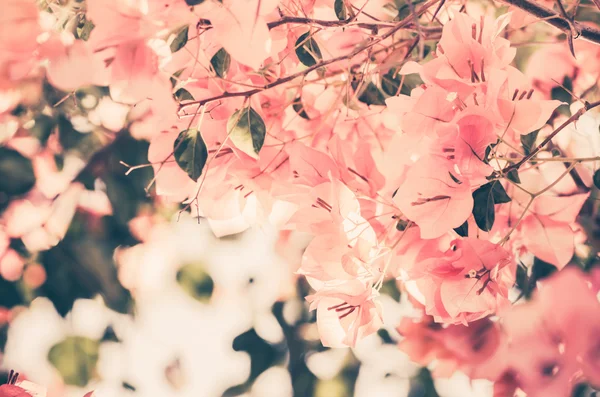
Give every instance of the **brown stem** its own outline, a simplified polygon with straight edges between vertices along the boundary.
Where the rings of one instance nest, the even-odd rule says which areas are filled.
[[[552,10],[539,4],[534,1],[526,0],[501,0],[504,2],[526,11],[526,12],[543,20],[547,23],[555,27],[568,34],[572,33],[572,27],[574,27],[581,33],[580,37],[589,41],[600,44],[600,31],[596,28],[584,25],[578,22],[570,22]]]
[[[398,23],[376,39],[372,40],[349,53],[341,56],[320,62],[301,71],[279,79],[273,82],[267,84],[262,87],[250,90],[239,92],[226,92],[222,94],[205,99],[188,102],[179,106],[179,111],[194,105],[201,106],[205,104],[216,100],[234,97],[249,97],[255,94],[269,89],[288,82],[305,75],[313,71],[333,63],[352,58],[357,55],[379,43],[392,35],[398,31],[405,28],[411,24],[416,16],[419,16],[426,12],[428,8],[440,0],[431,0],[426,3],[414,14],[409,15],[403,20]]]
[[[506,167],[502,171],[503,173],[507,173],[513,170],[517,169],[540,152],[546,144],[547,144],[561,131],[566,127],[573,122],[578,120],[583,114],[592,109],[596,107],[600,106],[600,101],[598,101],[593,103],[585,102],[585,106],[578,111],[574,114],[567,120],[557,128],[547,137],[533,150],[527,155],[520,160],[518,162]]]

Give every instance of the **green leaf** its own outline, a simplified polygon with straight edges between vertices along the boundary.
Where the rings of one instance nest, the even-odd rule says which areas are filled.
[[[91,33],[95,26],[93,22],[89,20],[85,19],[85,21],[77,28],[76,32],[78,37],[86,42],[89,38]]]
[[[419,373],[410,379],[410,396],[435,397],[440,397],[436,390],[434,382],[431,373],[426,367],[422,367]]]
[[[519,171],[515,169],[511,169],[506,175],[509,180],[518,184],[522,183],[521,182],[518,172]]]
[[[472,212],[474,216],[477,226],[484,231],[489,231],[492,229],[495,219],[495,204],[500,204],[512,201],[499,181],[492,181],[482,186],[473,192],[474,207]]]
[[[322,55],[319,47],[315,40],[311,36],[310,32],[306,32],[299,37],[296,42],[295,45],[296,50],[295,51],[297,56],[301,63],[308,67],[312,66],[316,64],[322,59]]]
[[[572,95],[567,91],[573,91],[573,86],[571,78],[569,76],[565,76],[562,83],[562,86],[557,86],[551,89],[551,98],[568,104],[572,103]]]
[[[170,49],[172,53],[174,53],[178,51],[184,47],[187,43],[188,39],[188,34],[189,28],[190,27],[186,26],[180,30],[173,41],[170,45]]]
[[[29,191],[35,184],[36,180],[31,160],[25,157],[15,150],[4,147],[0,147],[0,192],[9,196],[21,195]]]
[[[173,154],[176,161],[180,168],[186,172],[191,179],[197,181],[201,174],[207,160],[208,152],[205,144],[198,130],[196,129],[189,129],[181,132],[175,141]]]
[[[347,14],[347,10],[345,5],[344,0],[335,0],[334,3],[334,10],[338,20],[342,21],[347,19],[348,18]]]
[[[396,223],[396,228],[397,230],[402,232],[403,231],[408,227],[409,221],[405,220],[398,220],[397,225]]]
[[[600,169],[599,169],[595,171],[593,177],[593,182],[595,186],[599,189],[600,189]]]
[[[539,130],[537,130],[528,134],[520,136],[521,143],[524,150],[525,155],[529,155],[535,147],[535,145],[537,138]]]
[[[181,288],[193,298],[201,302],[206,303],[210,301],[214,287],[214,283],[212,279],[201,264],[190,264],[182,267],[178,272],[176,277],[177,281]]]
[[[468,237],[468,221],[465,221],[462,225],[457,228],[454,228],[454,230],[459,236],[464,237]]]
[[[227,123],[227,127],[228,135],[232,142],[241,150],[252,157],[257,158],[265,139],[266,131],[266,127],[260,115],[250,107],[248,107],[237,111],[230,117]]]
[[[398,73],[396,67],[388,70],[385,74],[381,76],[381,87],[384,93],[389,96],[396,96],[397,94],[410,95],[413,89],[424,83],[418,74],[414,74],[404,75],[404,81],[401,80],[403,76]],[[402,82],[402,87],[399,86]]]
[[[66,384],[80,387],[84,387],[94,378],[99,355],[99,342],[86,337],[76,336],[71,336],[51,348],[48,354],[48,361],[58,370]]]
[[[224,78],[228,71],[230,66],[231,60],[230,54],[223,48],[222,48],[213,55],[210,61],[213,69],[219,78]]]
[[[301,99],[300,95],[293,100],[292,106],[295,112],[301,117],[305,119],[309,120],[310,118],[304,109],[304,106],[301,100]]]
[[[190,92],[183,88],[179,88],[175,93],[174,96],[178,101],[193,100],[194,100],[194,98],[191,94]]]
[[[30,134],[37,138],[44,146],[56,125],[55,120],[51,117],[44,114],[39,114],[34,120],[34,124],[29,130]]]
[[[185,0],[186,4],[190,6],[193,6],[201,4],[205,1],[203,0]]]
[[[367,84],[362,83],[362,88],[360,93],[358,96],[358,100],[368,105],[372,105],[385,106],[385,97],[381,89],[376,86],[372,81]]]

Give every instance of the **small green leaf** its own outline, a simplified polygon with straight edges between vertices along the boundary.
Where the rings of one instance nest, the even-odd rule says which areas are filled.
[[[495,219],[495,204],[500,204],[512,201],[499,181],[492,181],[482,186],[473,192],[474,207],[472,212],[474,216],[477,226],[484,231],[489,231],[492,229]]]
[[[362,83],[362,90],[358,96],[358,100],[368,105],[385,106],[385,97],[381,89],[376,86],[372,81],[367,84]]]
[[[85,41],[89,39],[91,32],[94,28],[95,26],[93,22],[89,20],[86,19],[77,29],[76,31],[79,38]]]
[[[191,94],[190,92],[183,88],[180,88],[175,92],[174,97],[179,101],[190,100],[194,100],[194,98]]]
[[[310,118],[304,109],[304,106],[301,100],[301,99],[300,95],[293,100],[292,106],[295,112],[301,117],[305,119],[309,120]]]
[[[565,76],[562,83],[562,86],[557,86],[551,89],[551,98],[568,104],[572,103],[572,95],[568,92],[573,90],[573,86],[571,78],[569,76]]]
[[[210,61],[213,69],[219,78],[224,78],[228,71],[230,66],[231,60],[230,54],[222,47],[219,51],[217,51]]]
[[[381,76],[381,87],[384,93],[389,96],[395,96],[399,94],[406,95],[410,95],[413,89],[424,83],[418,74],[414,74],[404,75],[404,80],[402,80],[403,75],[398,74],[396,67],[388,70],[385,74]],[[402,87],[399,86],[402,82]]]
[[[181,288],[193,298],[201,302],[206,303],[210,300],[214,287],[214,283],[212,279],[201,264],[190,264],[182,267],[178,272],[176,277],[177,281]]]
[[[56,121],[51,117],[44,114],[40,114],[34,118],[34,124],[29,130],[30,134],[35,137],[44,145],[45,145],[53,130],[56,125]]]
[[[227,123],[227,127],[228,135],[232,142],[241,150],[252,157],[257,158],[265,139],[266,131],[266,127],[260,115],[250,107],[248,107],[237,111],[230,117]]]
[[[405,220],[399,220],[397,224],[396,223],[396,228],[397,230],[402,232],[403,231],[408,227],[409,221]]]
[[[593,177],[593,182],[595,186],[599,189],[600,189],[600,169],[599,169],[595,171]]]
[[[84,387],[94,378],[99,355],[99,342],[86,337],[76,336],[72,336],[53,346],[48,353],[48,360],[58,371],[66,384],[80,387]]]
[[[174,143],[174,157],[179,167],[187,173],[189,177],[195,181],[197,181],[201,174],[207,160],[208,152],[205,144],[198,130],[194,129],[189,129],[181,132]]]
[[[4,147],[0,147],[0,193],[11,196],[24,194],[34,187],[36,180],[31,160],[25,157],[15,150]]]
[[[535,145],[537,138],[539,130],[537,130],[528,134],[520,136],[521,143],[524,150],[525,155],[529,155],[531,152],[535,147]]]
[[[295,45],[296,50],[295,51],[298,58],[302,64],[309,67],[314,65],[322,59],[322,55],[319,47],[315,40],[311,36],[310,32],[306,32],[299,37],[296,42]]]
[[[172,53],[174,53],[178,51],[186,45],[188,40],[188,34],[189,28],[190,27],[186,26],[180,30],[173,41],[170,45],[170,49]]]
[[[518,172],[519,171],[515,169],[511,169],[506,175],[507,179],[518,184],[522,183],[521,182]]]
[[[462,225],[457,228],[454,228],[454,230],[459,236],[464,237],[468,237],[468,221],[465,221]]]
[[[347,19],[348,18],[347,14],[347,10],[345,5],[344,0],[335,0],[334,3],[334,10],[338,20],[342,21]]]

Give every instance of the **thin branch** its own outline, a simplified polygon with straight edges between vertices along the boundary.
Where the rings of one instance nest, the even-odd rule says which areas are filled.
[[[567,120],[557,128],[547,137],[533,150],[531,152],[516,163],[506,167],[501,172],[506,173],[519,168],[521,166],[540,152],[546,144],[547,144],[562,130],[570,124],[575,121],[579,119],[583,114],[592,109],[596,107],[600,106],[600,101],[598,101],[593,103],[585,102],[585,106],[578,111],[574,114]]]
[[[526,12],[543,20],[547,23],[559,29],[569,35],[572,31],[572,27],[570,22],[552,10],[539,4],[534,1],[526,0],[501,0],[504,2],[526,11]],[[581,33],[580,37],[594,43],[600,44],[600,31],[596,28],[573,21],[572,24],[577,31]]]
[[[343,60],[350,59],[386,39],[398,31],[405,28],[411,24],[414,18],[422,15],[425,11],[440,0],[430,0],[414,14],[410,15],[383,34],[374,40],[370,40],[365,44],[359,47],[347,54],[333,58],[328,60],[322,61],[301,71],[279,79],[273,82],[267,84],[262,87],[250,90],[239,92],[228,92],[208,98],[180,104],[179,111],[191,106],[201,106],[207,103],[222,99],[234,97],[249,97],[253,95],[291,81],[299,77],[304,76],[313,71],[323,67]]]

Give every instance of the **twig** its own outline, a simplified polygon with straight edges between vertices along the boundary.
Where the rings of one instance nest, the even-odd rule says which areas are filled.
[[[179,111],[191,106],[201,106],[207,103],[222,99],[234,97],[249,97],[260,92],[264,91],[288,82],[305,75],[313,71],[323,67],[343,60],[350,59],[364,51],[370,48],[389,37],[398,31],[405,28],[410,25],[414,18],[422,15],[425,11],[440,0],[430,0],[418,11],[414,14],[410,15],[383,34],[376,39],[370,41],[347,54],[333,58],[328,60],[322,61],[301,71],[279,79],[273,82],[267,84],[262,87],[250,90],[239,92],[228,92],[208,98],[180,104]]]
[[[534,16],[535,16],[543,20],[547,23],[555,27],[568,34],[572,31],[571,23],[561,16],[552,10],[541,5],[533,1],[527,0],[501,0],[504,2],[519,8]],[[572,23],[576,30],[581,33],[580,37],[591,42],[600,44],[600,30],[596,28],[573,21]]]
[[[517,169],[541,151],[545,145],[549,143],[558,133],[566,127],[573,122],[578,120],[583,114],[592,109],[596,107],[600,106],[600,101],[590,103],[586,101],[584,107],[582,108],[574,114],[567,120],[557,128],[547,137],[533,150],[531,152],[516,163],[506,167],[502,171],[504,174],[513,170]]]

